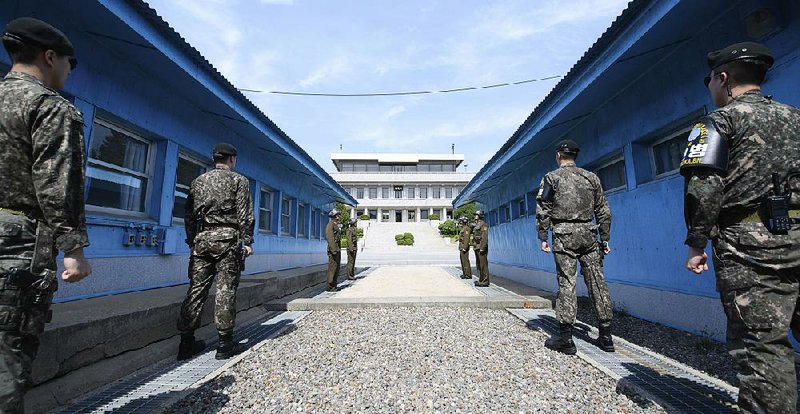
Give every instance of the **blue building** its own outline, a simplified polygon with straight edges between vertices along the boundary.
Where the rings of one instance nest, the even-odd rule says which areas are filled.
[[[182,218],[189,184],[197,176],[213,166],[210,159],[211,147],[218,141],[230,142],[240,149],[237,171],[249,178],[256,221],[255,256],[247,260],[248,274],[327,263],[324,229],[328,212],[337,200],[354,206],[356,202],[311,157],[229,82],[142,0],[84,0],[73,2],[38,0],[9,0],[0,9],[0,28],[16,17],[33,16],[48,22],[66,32],[75,46],[80,65],[67,82],[65,94],[84,114],[87,162],[86,201],[90,246],[87,251],[95,273],[80,284],[61,284],[55,300],[64,301],[100,295],[181,284],[187,281],[188,252]],[[11,64],[7,54],[0,52],[0,73],[6,73]]]
[[[605,260],[606,276],[616,308],[642,318],[720,339],[724,338],[725,320],[712,273],[698,276],[686,271],[685,226],[683,220],[683,180],[677,169],[692,121],[715,108],[701,79],[708,74],[705,53],[739,41],[765,42],[777,59],[763,88],[777,100],[800,106],[800,2],[788,0],[655,0],[635,0],[571,69],[453,202],[457,206],[473,200],[487,210],[490,227],[490,272],[550,291],[557,291],[553,257],[540,251],[535,229],[535,195],[543,175],[555,167],[554,144],[563,139],[574,139],[582,146],[578,165],[596,172],[601,179],[613,213],[611,244],[613,251]]]

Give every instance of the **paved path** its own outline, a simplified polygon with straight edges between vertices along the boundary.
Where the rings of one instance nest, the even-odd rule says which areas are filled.
[[[358,280],[349,287],[334,296],[342,299],[353,298],[431,297],[481,297],[481,293],[456,279],[440,267],[426,266],[406,266],[402,267],[380,267],[371,272],[368,277]]]

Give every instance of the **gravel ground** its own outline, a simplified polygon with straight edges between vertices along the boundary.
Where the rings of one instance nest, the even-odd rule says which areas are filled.
[[[398,308],[392,309],[363,309],[352,311],[316,311],[306,317],[294,331],[273,340],[216,379],[172,407],[170,412],[266,412],[277,413],[300,412],[330,413],[351,412],[375,412],[552,413],[637,413],[664,412],[661,408],[646,401],[636,402],[615,391],[615,381],[578,358],[563,355],[543,348],[545,335],[527,328],[523,322],[504,311],[437,308]]]

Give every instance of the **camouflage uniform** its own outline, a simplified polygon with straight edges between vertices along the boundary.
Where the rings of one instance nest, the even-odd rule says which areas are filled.
[[[550,172],[544,177],[537,201],[537,227],[539,240],[547,242],[548,232],[552,229],[552,249],[555,260],[559,290],[556,302],[556,310],[560,323],[572,325],[575,321],[577,310],[576,283],[577,273],[577,262],[580,261],[582,274],[601,326],[609,326],[613,315],[610,297],[603,273],[603,253],[597,239],[596,231],[599,227],[600,239],[605,242],[609,241],[611,221],[611,213],[598,178],[595,174],[575,166],[574,162],[567,162],[556,170]],[[551,201],[544,201],[542,195],[546,184],[552,187],[553,195]],[[596,218],[597,226],[591,221]]]
[[[462,276],[466,278],[472,276],[469,256],[471,231],[470,226],[466,223],[462,225],[459,236],[459,244],[460,258],[462,270]]]
[[[488,261],[488,234],[489,226],[484,220],[478,220],[473,230],[474,246],[477,270],[479,274],[479,279],[476,283],[479,285],[483,285],[488,286],[490,282],[489,280]]]
[[[771,173],[778,172],[800,171],[800,110],[774,101],[755,91],[740,95],[726,106],[708,115],[719,132],[727,137],[729,151],[728,172],[724,174],[704,168],[681,169],[686,177],[685,212],[688,230],[686,245],[704,249],[708,239],[712,240],[717,287],[728,320],[727,339],[732,355],[737,361],[740,384],[739,407],[746,412],[795,413],[796,387],[793,349],[786,335],[791,325],[798,325],[797,317],[793,320],[798,300],[798,282],[800,278],[800,226],[795,224],[788,235],[773,234],[764,226],[762,201],[772,190]],[[794,183],[795,195],[800,191],[800,185]]]
[[[346,237],[348,242],[347,252],[348,262],[347,260],[346,274],[349,279],[354,279],[355,271],[355,263],[357,252],[358,243],[357,232],[357,227],[352,226],[348,226],[346,233]]]
[[[193,331],[200,326],[202,309],[216,274],[215,323],[219,332],[228,333],[234,330],[236,313],[236,295],[242,267],[241,245],[250,246],[253,242],[253,228],[254,224],[248,179],[223,164],[217,164],[216,168],[196,178],[192,183],[185,207],[185,224],[188,244],[191,248],[189,267],[190,282],[187,295],[181,307],[178,329],[184,333]]]
[[[332,220],[327,224],[325,233],[327,242],[328,265],[327,272],[327,289],[330,290],[336,289],[338,282],[338,278],[340,269],[341,253],[341,243],[340,226]]]
[[[31,365],[39,346],[39,337],[50,314],[49,309],[56,286],[56,248],[66,253],[89,245],[84,214],[84,160],[83,117],[73,105],[33,76],[11,71],[0,83],[0,148],[0,175],[3,187],[0,193],[0,412],[21,412],[24,392],[30,381]],[[31,285],[35,280],[9,281],[9,271],[13,267],[45,276],[51,283],[42,291]],[[40,263],[38,269],[31,269],[34,253]],[[35,247],[37,227],[40,233],[38,246]]]

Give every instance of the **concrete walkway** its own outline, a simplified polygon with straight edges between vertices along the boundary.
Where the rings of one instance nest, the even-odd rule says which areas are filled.
[[[386,298],[409,297],[445,297],[449,296],[472,297],[482,297],[481,293],[469,287],[453,277],[441,267],[417,266],[407,266],[403,267],[383,267],[375,269],[369,276],[359,280],[348,288],[335,295],[339,299],[352,298]]]

